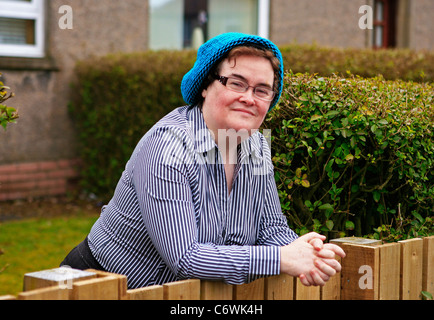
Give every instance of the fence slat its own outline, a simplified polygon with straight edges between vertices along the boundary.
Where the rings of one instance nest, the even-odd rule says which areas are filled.
[[[320,290],[321,300],[340,300],[341,296],[341,274],[338,273],[329,280]],[[340,263],[342,263],[342,258],[338,256],[335,256],[335,259]]]
[[[379,300],[399,300],[400,290],[400,263],[401,255],[400,244],[396,243],[391,243],[389,244],[385,244],[379,247],[380,249],[380,262],[379,285]]]
[[[294,300],[294,278],[290,276],[285,274],[281,274],[281,275],[269,277],[265,278],[264,291],[265,289],[265,300]]]
[[[57,285],[55,286],[38,289],[23,292],[18,294],[18,300],[70,300],[70,290],[66,289],[67,288],[62,288]]]
[[[233,297],[234,300],[264,300],[264,292],[265,282],[264,278],[260,278],[260,279],[254,281],[250,283],[241,285],[236,285],[234,286]]]
[[[320,300],[320,287],[318,286],[311,286],[307,287],[302,284],[299,278],[296,278],[295,283],[295,290],[294,299],[297,300]]]
[[[432,237],[427,237],[422,240],[424,240],[423,249],[423,279],[422,290],[429,292],[434,294],[434,236],[430,236]]]
[[[346,257],[342,261],[341,284],[341,300],[377,300],[379,291],[378,289],[379,283],[379,246],[366,246],[350,244],[339,244],[346,253]]]
[[[115,276],[107,276],[94,279],[81,281],[73,284],[72,295],[72,300],[119,300],[119,278]]]
[[[159,285],[156,285],[147,287],[142,288],[134,289],[127,290],[128,301],[129,300],[163,300],[163,286]]]
[[[200,300],[233,300],[233,286],[222,282],[216,281],[201,281],[201,295]]]
[[[97,278],[101,278],[109,276],[112,277],[116,277],[118,280],[118,295],[120,300],[125,300],[129,298],[127,294],[127,277],[124,275],[111,273],[104,271],[93,269],[87,269],[86,272],[94,273],[95,274]]]
[[[401,248],[401,277],[400,300],[419,300],[422,289],[423,258],[423,240],[417,238],[413,239],[399,241]]]
[[[163,287],[163,294],[164,300],[200,300],[200,280],[194,279],[192,280],[188,280],[180,281],[172,283],[164,284]]]

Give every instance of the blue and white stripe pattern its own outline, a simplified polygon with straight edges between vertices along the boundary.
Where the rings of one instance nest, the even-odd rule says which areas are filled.
[[[288,244],[298,237],[289,227],[281,210],[274,178],[269,146],[263,135],[257,132],[240,144],[232,189],[229,195],[220,153],[206,125],[198,107],[185,106],[176,109],[162,119],[141,139],[127,164],[111,201],[102,209],[101,216],[93,226],[88,238],[91,251],[99,263],[108,271],[127,275],[129,289],[164,283],[190,278],[220,280],[234,285],[249,282],[259,277],[280,274],[280,246]]]

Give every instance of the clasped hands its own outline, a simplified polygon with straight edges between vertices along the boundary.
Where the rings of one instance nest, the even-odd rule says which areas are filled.
[[[281,272],[299,278],[302,284],[306,286],[323,286],[332,276],[341,271],[341,264],[335,259],[335,255],[345,258],[345,253],[339,246],[328,243],[323,243],[326,237],[315,232],[311,232],[300,237],[288,245],[281,247]]]

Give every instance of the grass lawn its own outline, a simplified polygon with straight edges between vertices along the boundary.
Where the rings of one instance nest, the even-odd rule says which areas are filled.
[[[69,251],[85,238],[98,216],[80,215],[75,215],[69,217],[37,218],[0,223],[0,254],[0,274],[0,295],[12,294],[15,295],[22,291],[24,273],[54,268],[58,267],[60,263]]]

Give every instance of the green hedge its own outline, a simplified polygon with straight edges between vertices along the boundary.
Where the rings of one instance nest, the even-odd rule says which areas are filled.
[[[337,76],[326,78],[305,74],[288,74],[285,80],[285,86],[281,104],[270,113],[263,126],[272,130],[271,145],[281,203],[292,227],[301,233],[311,230],[326,232],[362,235],[376,232],[374,236],[395,240],[433,233],[432,219],[434,204],[434,119],[433,98],[434,90],[432,85],[398,81],[387,81],[382,78],[366,79],[355,77],[345,79]]]
[[[121,173],[135,146],[147,130],[162,117],[176,107],[184,104],[179,89],[183,74],[187,72],[195,60],[195,54],[191,52],[149,52],[125,55],[112,55],[99,59],[94,59],[79,63],[76,69],[78,80],[76,87],[77,96],[70,105],[70,111],[75,121],[81,144],[81,156],[84,161],[84,165],[82,173],[82,186],[87,191],[106,201],[111,197]]]
[[[310,58],[304,69],[327,74],[341,70],[345,77],[332,76],[327,78],[289,73],[285,81],[285,91],[280,104],[270,115],[264,126],[272,129],[274,159],[282,206],[291,226],[301,233],[311,230],[344,232],[348,234],[365,234],[375,232],[375,236],[398,238],[432,230],[433,186],[433,144],[432,85],[409,82],[387,82],[381,78],[365,79],[352,76],[346,70],[362,72],[364,64],[375,65],[373,58],[382,53],[387,61],[395,51],[360,51],[357,59],[352,56],[333,59],[335,67],[316,71],[311,65],[324,66],[332,51],[336,57],[345,51],[337,50],[287,47],[282,49],[287,67],[302,68],[301,57]],[[81,156],[84,161],[81,184],[86,191],[105,201],[110,198],[125,165],[138,141],[153,124],[173,109],[184,104],[180,92],[181,79],[194,63],[196,53],[192,51],[150,51],[145,53],[112,55],[80,62],[76,67],[77,80],[75,87],[76,96],[69,106],[81,140]],[[420,81],[421,70],[432,79],[432,72],[427,63],[420,62],[405,72]],[[372,73],[385,72],[384,65],[379,65]],[[398,74],[388,74],[386,78],[395,78]]]
[[[281,47],[285,67],[292,70],[295,73],[315,73],[325,76],[330,76],[335,73],[346,77],[348,71],[352,74],[358,75],[364,77],[373,77],[381,75],[388,80],[399,80],[422,82],[434,82],[434,52],[430,51],[414,51],[407,49],[390,49],[386,50],[362,49],[353,49],[349,48],[343,49],[319,47],[314,45],[293,45]]]

